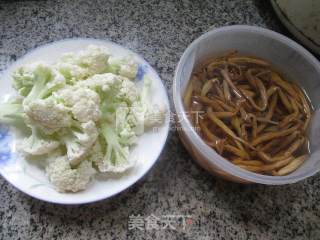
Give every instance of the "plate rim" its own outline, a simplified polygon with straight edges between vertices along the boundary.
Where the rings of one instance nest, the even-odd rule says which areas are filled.
[[[303,44],[315,53],[319,55],[320,53],[320,45],[318,44],[309,37],[305,35],[305,34],[294,25],[286,15],[279,6],[276,0],[271,0],[271,4],[275,12],[279,19],[290,32]]]

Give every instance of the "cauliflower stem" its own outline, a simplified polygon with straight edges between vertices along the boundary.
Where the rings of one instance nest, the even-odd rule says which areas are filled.
[[[121,145],[119,141],[120,141],[119,137],[115,131],[113,127],[107,124],[102,124],[101,129],[102,134],[107,144],[105,154],[103,161],[103,167],[100,167],[100,171],[105,172],[123,172],[125,171],[133,165],[129,162],[129,147],[124,145],[125,146]]]
[[[12,103],[8,102],[10,103],[4,103],[0,104],[0,122],[6,124],[15,125],[15,126],[23,123],[24,122],[23,113],[23,109],[21,104],[19,103]]]

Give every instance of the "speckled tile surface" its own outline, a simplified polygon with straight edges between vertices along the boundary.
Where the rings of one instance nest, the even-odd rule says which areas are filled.
[[[33,199],[15,189],[0,177],[0,239],[91,239],[225,239],[320,239],[320,175],[316,176],[300,183],[289,186],[271,187],[254,185],[246,186],[226,182],[211,176],[196,165],[181,144],[176,133],[171,132],[167,145],[158,162],[140,182],[125,192],[109,200],[82,206],[63,206],[46,203]],[[212,26],[216,27],[234,24],[246,24],[262,26],[286,33],[273,13],[268,1],[255,0],[165,1],[85,1],[71,0],[49,1],[11,1],[0,1],[0,71],[28,50],[45,43],[69,37],[88,37],[108,39],[123,45],[139,53],[155,67],[170,91],[175,66],[184,50],[190,42]],[[139,214],[143,216],[192,215],[192,220],[183,231],[181,227],[174,230],[128,230],[128,216]]]

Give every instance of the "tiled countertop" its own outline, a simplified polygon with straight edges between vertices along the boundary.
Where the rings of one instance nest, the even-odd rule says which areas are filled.
[[[0,177],[0,239],[91,239],[239,239],[320,239],[320,175],[290,186],[270,187],[258,185],[241,185],[227,182],[211,176],[195,164],[180,142],[176,133],[171,132],[166,146],[158,162],[140,182],[126,191],[111,199],[92,204],[80,206],[68,206],[54,205],[36,200],[18,191]],[[221,1],[217,0],[199,1],[184,0],[170,1],[104,1],[100,0],[90,1],[67,0],[47,1],[24,1],[0,1],[0,71],[34,47],[56,40],[73,37],[89,37],[112,40],[141,54],[157,70],[167,87],[169,96],[175,67],[183,51],[192,41],[209,28],[235,24],[245,24],[262,26],[285,33],[274,13],[268,1],[254,0]],[[182,222],[173,222],[175,229],[128,229],[133,216],[138,215],[140,219],[151,216],[163,218],[167,215],[189,215],[184,229]]]

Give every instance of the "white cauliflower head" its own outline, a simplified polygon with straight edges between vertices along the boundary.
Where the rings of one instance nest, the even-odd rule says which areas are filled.
[[[48,98],[43,100],[41,99],[35,100],[27,105],[24,106],[24,111],[27,117],[28,124],[33,124],[37,125],[42,131],[48,134],[52,134],[62,128],[69,127],[71,126],[72,120],[71,116],[68,109],[62,104],[56,102],[54,98]]]
[[[90,45],[84,50],[79,52],[78,55],[77,63],[81,66],[87,68],[90,73],[90,75],[101,73],[105,71],[107,67],[108,63],[108,60],[110,56],[110,53],[108,48],[102,46]]]
[[[85,189],[90,181],[93,177],[96,171],[95,171],[90,162],[86,161],[81,162],[76,168],[72,168],[69,162],[66,157],[59,157],[54,161],[50,162],[46,169],[47,174],[50,181],[55,187],[57,191],[62,192],[77,192]]]
[[[42,62],[34,62],[36,63],[29,64],[21,67],[16,70],[13,74],[14,83],[13,84],[14,88],[18,91],[21,96],[25,97],[24,102],[29,102],[35,99],[39,98],[43,98],[49,95],[54,91],[64,86],[65,84],[65,79],[63,75],[58,71],[54,68],[47,64]]]
[[[43,136],[39,130],[35,127],[32,127],[32,133],[29,137],[24,139],[19,146],[19,149],[23,152],[27,154],[34,155],[42,155],[50,153],[56,149],[60,146],[60,142],[54,139],[47,136]]]
[[[64,103],[68,106],[72,106],[78,102],[83,99],[90,100],[98,104],[100,103],[100,99],[98,94],[94,91],[90,89],[77,87],[66,87],[55,93],[55,97],[56,96],[63,99]]]
[[[95,91],[100,92],[100,97],[107,98],[110,100],[120,102],[126,102],[130,104],[138,100],[140,96],[139,92],[139,88],[135,85],[136,84],[128,79],[128,78],[110,73],[106,73],[102,74],[98,74],[76,84],[79,87],[87,87]]]
[[[116,75],[112,73],[105,73],[101,74],[97,74],[83,81],[77,83],[77,86],[82,87],[87,87],[94,90],[101,90],[104,92],[111,90],[120,85],[123,79],[123,77]]]
[[[75,65],[83,69],[86,76],[87,77],[104,72],[106,71],[108,64],[108,60],[110,56],[110,53],[108,48],[102,46],[90,45],[86,48],[86,49],[79,52],[73,52],[65,54],[62,59],[62,62],[67,63],[71,65]],[[83,76],[83,72],[81,72],[79,68],[73,68],[76,73],[80,73],[80,71]],[[69,69],[73,69],[70,66]]]
[[[97,138],[99,134],[98,130],[94,122],[90,121],[86,123],[82,123],[79,127],[78,125],[77,128],[73,127],[73,129],[69,129],[61,136],[67,150],[67,155],[68,159],[73,166],[77,165],[86,155],[97,139]]]
[[[105,144],[106,143],[101,143],[99,138],[92,147],[89,154],[88,155],[88,160],[92,162],[98,167],[99,171],[101,171],[99,165],[103,162],[104,158],[103,147],[101,146]]]
[[[139,95],[139,90],[135,84],[135,83],[125,78],[124,78],[119,89],[119,94],[118,92],[117,96],[119,99],[129,103],[130,105],[134,102],[139,100],[140,94]]]
[[[65,78],[68,82],[72,84],[80,80],[82,80],[88,77],[89,75],[88,71],[86,69],[74,64],[66,62],[57,62],[55,65],[55,67]]]
[[[120,58],[118,57],[110,57],[108,61],[109,64],[108,69],[113,73],[127,78],[132,80],[133,78],[134,80],[138,72],[138,63],[131,57]]]
[[[134,111],[135,113],[135,108],[125,106],[117,108],[116,114],[115,129],[119,136],[120,141],[121,143],[130,145],[134,144],[137,140],[137,132],[138,124],[140,123],[136,117],[133,113]]]
[[[65,105],[70,108],[73,115],[75,119],[82,123],[92,121],[97,122],[100,118],[101,114],[100,109],[100,98],[98,94],[94,91],[90,89],[86,88],[74,87],[68,87],[58,91],[55,95],[58,99],[62,99]]]
[[[109,128],[110,132],[111,133],[108,137],[108,139],[104,139],[104,141],[97,141],[94,145],[89,156],[90,161],[92,161],[98,169],[99,171],[104,173],[106,172],[121,173],[126,171],[134,166],[136,159],[134,158],[129,159],[130,152],[128,146],[122,145],[119,142],[118,138],[115,134],[113,130]],[[107,141],[107,145],[106,142],[104,142]]]
[[[43,62],[33,62],[35,63],[28,64],[17,69],[13,74],[14,83],[14,87],[18,90],[22,88],[30,87],[29,92],[34,83],[36,78],[46,78],[46,79],[50,78],[51,73],[51,69],[49,65]]]
[[[124,172],[129,169],[133,167],[135,163],[135,158],[129,158],[130,153],[129,148],[129,144],[122,144],[119,136],[113,127],[106,124],[102,124],[102,134],[104,139],[107,144],[104,148],[105,152],[103,159],[96,163],[98,167],[101,172],[112,172],[119,173]]]
[[[82,99],[82,100],[76,103],[72,108],[72,112],[74,117],[79,121],[84,123],[92,120],[93,121],[97,122],[100,118],[101,114],[98,104],[90,100],[88,100]]]

